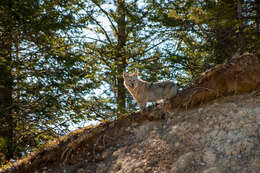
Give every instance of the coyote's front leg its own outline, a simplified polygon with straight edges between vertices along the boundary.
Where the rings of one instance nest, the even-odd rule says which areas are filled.
[[[143,112],[145,111],[146,103],[147,102],[142,102],[138,101],[137,103],[138,103],[140,111]]]

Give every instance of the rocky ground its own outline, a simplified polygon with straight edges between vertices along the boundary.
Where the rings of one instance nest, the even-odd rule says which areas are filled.
[[[34,172],[55,172],[95,173],[188,173],[259,173],[260,167],[260,92],[253,92],[248,94],[227,97],[199,107],[177,113],[170,114],[161,120],[146,121],[141,123],[137,122],[125,127],[127,135],[118,136],[115,138],[112,136],[102,136],[97,143],[96,149],[91,153],[85,153],[80,157],[67,159],[63,155],[63,162],[50,162],[31,171]],[[82,145],[71,154],[79,156],[83,146]]]
[[[201,107],[171,115],[162,121],[155,121],[147,122],[141,125],[134,124],[128,128],[130,135],[123,139],[115,146],[105,149],[100,155],[102,161],[96,163],[97,167],[96,172],[101,173],[111,172],[124,173],[158,173],[162,172],[167,173],[201,173],[244,173],[248,172],[253,173],[260,173],[260,92],[246,95],[228,97],[224,99]],[[82,168],[82,172],[87,171]]]

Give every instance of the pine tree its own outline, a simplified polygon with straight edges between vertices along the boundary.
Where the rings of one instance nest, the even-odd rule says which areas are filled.
[[[257,15],[256,11],[257,7],[257,1],[243,0],[236,0],[228,1],[224,0],[216,1],[199,1],[178,0],[174,1],[148,1],[154,13],[154,17],[150,19],[153,22],[157,22],[167,27],[169,31],[168,33],[158,29],[158,33],[161,31],[165,33],[175,41],[179,42],[178,49],[169,50],[165,55],[169,61],[167,62],[172,62],[172,65],[182,70],[184,75],[179,80],[187,84],[196,79],[199,73],[219,63],[223,63],[225,59],[232,57],[234,54],[246,52],[256,52],[259,42],[259,36],[256,35],[257,25],[256,19]]]
[[[108,109],[103,109],[106,113],[102,116],[109,118],[109,114],[113,118],[117,113],[123,113],[130,108],[129,107],[133,108],[132,102],[123,84],[123,80],[122,75],[123,71],[134,70],[134,68],[138,68],[144,72],[142,77],[149,78],[154,72],[154,77],[158,77],[160,73],[157,72],[163,67],[163,62],[160,62],[160,53],[159,46],[161,44],[167,40],[167,38],[160,39],[161,35],[157,33],[153,30],[153,24],[148,22],[148,17],[150,13],[148,5],[142,6],[142,3],[137,1],[127,2],[122,0],[114,1],[97,1],[93,0],[87,3],[87,8],[84,9],[89,22],[90,22],[86,29],[88,34],[86,37],[86,42],[83,48],[86,54],[86,58],[95,59],[98,64],[100,76],[95,76],[101,81],[102,86],[106,88],[98,97],[99,103]],[[143,70],[145,67],[146,71]]]
[[[4,153],[6,159],[16,158],[54,137],[66,133],[70,124],[84,118],[85,112],[81,107],[86,106],[88,111],[89,104],[84,101],[84,94],[92,84],[82,81],[82,77],[90,73],[84,68],[88,62],[83,61],[82,54],[74,48],[76,43],[69,39],[71,32],[75,33],[81,28],[84,21],[77,13],[79,12],[80,1],[41,1],[29,0],[25,1],[19,0],[7,0],[0,2],[0,68],[0,135],[0,153]]]

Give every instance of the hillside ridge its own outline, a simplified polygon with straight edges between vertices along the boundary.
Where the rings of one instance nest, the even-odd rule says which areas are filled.
[[[235,151],[236,157],[249,157],[249,153],[253,156],[246,162],[240,160],[236,160],[231,164],[243,163],[242,166],[233,171],[239,171],[245,168],[254,170],[258,162],[260,163],[260,151],[255,148],[259,147],[256,143],[260,138],[259,117],[255,114],[260,113],[260,54],[245,54],[238,57],[230,59],[224,63],[213,68],[207,71],[200,76],[193,86],[184,90],[166,104],[163,108],[157,107],[153,107],[147,110],[142,114],[138,112],[123,116],[114,121],[105,123],[95,126],[91,126],[76,130],[67,135],[56,139],[50,142],[40,150],[8,166],[4,169],[0,170],[1,173],[14,172],[65,172],[95,172],[99,173],[106,172],[127,172],[126,170],[137,172],[153,172],[157,171],[162,172],[195,172],[208,171],[204,173],[217,172],[224,172],[232,168],[227,166],[220,169],[217,165],[232,162],[232,152],[229,153],[235,145],[224,142],[221,140],[231,140],[231,143],[239,143],[238,148],[242,147],[241,151]],[[252,125],[246,134],[237,135],[239,128],[247,127],[248,123]],[[211,141],[206,141],[206,137],[213,140]],[[251,119],[247,121],[245,114]],[[226,110],[226,104],[231,108]],[[148,162],[141,162],[142,158]],[[233,129],[230,135],[229,128]],[[224,160],[220,157],[222,152]],[[221,121],[225,125],[219,125]],[[219,138],[214,138],[215,134]],[[256,151],[256,155],[251,153]],[[226,127],[226,131],[222,129]],[[194,133],[198,130],[198,134]],[[237,155],[241,152],[241,156]],[[135,166],[128,165],[130,163]]]

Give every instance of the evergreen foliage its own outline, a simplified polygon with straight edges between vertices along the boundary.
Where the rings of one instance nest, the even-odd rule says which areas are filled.
[[[222,63],[228,58],[230,58],[236,54],[241,54],[245,52],[256,52],[259,48],[260,43],[259,38],[259,33],[256,26],[259,26],[258,18],[259,10],[256,8],[259,3],[258,1],[248,0],[235,0],[205,1],[173,0],[167,1],[161,0],[163,1],[149,1],[152,7],[153,11],[152,21],[158,22],[163,25],[168,26],[167,31],[161,31],[169,35],[167,37],[173,37],[179,41],[178,47],[178,51],[168,49],[167,55],[171,61],[172,60],[179,59],[180,66],[186,73],[188,75],[181,79],[184,83],[192,81],[201,72],[217,64]],[[153,8],[154,4],[157,8]]]
[[[0,48],[1,83],[0,116],[0,129],[1,145],[0,152],[4,153],[7,159],[16,158],[54,137],[67,133],[70,123],[77,122],[84,117],[85,114],[82,108],[86,103],[84,96],[88,89],[93,87],[92,83],[85,82],[83,77],[90,72],[85,70],[87,62],[82,60],[82,55],[75,49],[76,45],[67,33],[78,32],[83,25],[80,22],[79,10],[77,1],[63,1],[8,0],[0,2],[0,35],[1,39]]]

